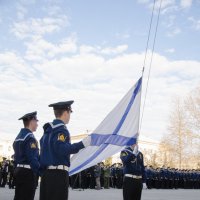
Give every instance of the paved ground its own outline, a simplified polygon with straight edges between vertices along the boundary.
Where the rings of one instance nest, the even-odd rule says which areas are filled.
[[[200,200],[200,190],[158,190],[152,189],[154,190],[143,190],[142,200]],[[101,191],[92,190],[76,191],[72,191],[70,188],[69,193],[69,200],[94,200],[92,199],[99,200],[122,200],[122,190],[117,189],[99,190]],[[0,200],[13,200],[14,192],[14,190],[10,190],[6,188],[0,188]],[[37,190],[35,198],[35,200],[39,200],[38,196],[38,190]]]

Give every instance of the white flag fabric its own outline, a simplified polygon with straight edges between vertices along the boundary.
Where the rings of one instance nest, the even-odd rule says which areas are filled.
[[[72,156],[71,161],[71,165],[69,173],[71,175],[75,174],[83,170],[95,165],[100,162],[117,153],[124,149],[125,147],[136,143],[138,135],[139,126],[140,110],[141,97],[142,77],[137,82],[128,92],[117,105],[106,117],[91,135],[91,145],[83,149],[76,154]]]

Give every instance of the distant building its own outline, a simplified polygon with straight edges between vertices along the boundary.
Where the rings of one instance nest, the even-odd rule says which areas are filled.
[[[153,158],[152,157],[152,156],[154,153],[155,155],[158,150],[159,143],[156,141],[152,140],[148,138],[145,138],[141,136],[139,140],[139,145],[140,149],[145,155],[145,161],[148,165],[148,161]],[[6,157],[7,159],[11,159],[11,156],[14,154],[12,146],[13,142],[12,140],[6,139],[0,139],[0,162],[2,159],[2,157]],[[81,141],[84,138],[89,134],[78,134],[80,135],[71,136],[71,142],[73,143]],[[117,163],[121,162],[119,155],[119,153],[114,155],[111,157],[112,163]]]

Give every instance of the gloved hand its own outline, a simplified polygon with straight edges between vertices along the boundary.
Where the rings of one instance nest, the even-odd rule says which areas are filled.
[[[146,183],[143,183],[143,189],[147,189],[147,187]]]
[[[135,145],[134,149],[133,150],[133,154],[136,155],[138,154],[138,145]]]
[[[91,136],[89,135],[83,139],[82,142],[85,148],[91,145]]]

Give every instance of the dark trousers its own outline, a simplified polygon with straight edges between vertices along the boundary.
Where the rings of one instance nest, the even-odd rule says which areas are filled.
[[[14,180],[14,174],[15,173],[11,172],[9,178],[9,188],[12,189],[14,188],[14,183],[15,185]]]
[[[91,176],[90,181],[90,187],[88,188],[93,189],[95,189],[95,185],[96,185],[95,181],[95,177],[93,176]]]
[[[174,188],[177,189],[179,188],[179,180],[177,178],[174,182]]]
[[[142,184],[142,179],[136,179],[128,177],[124,177],[123,186],[123,199],[126,200],[140,200],[141,198],[143,183]]]
[[[2,179],[1,182],[1,187],[5,187],[5,186],[7,183],[7,177],[8,173],[6,172],[2,172],[1,179]]]
[[[68,193],[69,181],[69,177],[68,172],[64,171],[65,170],[53,169],[48,169],[50,170],[46,170],[41,178],[40,191],[40,200],[68,200]]]
[[[148,189],[152,189],[153,187],[153,180],[150,178],[146,180],[147,187]]]
[[[15,189],[15,195],[14,200],[34,200],[35,193],[36,187],[36,176],[31,169],[21,168],[16,168],[14,172],[16,188]]]
[[[155,182],[155,187],[156,189],[160,189],[160,183],[159,179],[156,179]]]

